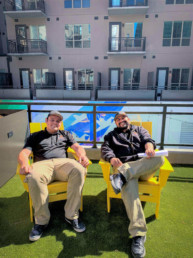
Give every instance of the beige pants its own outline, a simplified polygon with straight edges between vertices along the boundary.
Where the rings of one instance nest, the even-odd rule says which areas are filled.
[[[145,158],[136,161],[125,163],[117,170],[123,174],[127,181],[123,187],[121,192],[123,201],[125,206],[128,217],[130,221],[129,230],[131,237],[138,236],[144,236],[147,231],[146,222],[141,202],[139,198],[138,185],[138,180],[147,180],[154,176],[155,172],[159,167],[163,165],[164,161],[164,157],[154,157],[149,159]]]
[[[50,219],[50,212],[48,206],[49,197],[47,185],[56,180],[61,181],[68,181],[67,198],[64,210],[65,210],[65,216],[69,219],[74,219],[78,218],[79,214],[79,210],[81,203],[81,195],[85,179],[86,169],[80,164],[76,161],[72,159],[66,158],[55,158],[57,159],[52,159],[40,161],[32,164],[32,172],[26,176],[26,180],[28,184],[30,196],[31,196],[34,209],[35,221],[36,224],[44,225],[48,223]]]

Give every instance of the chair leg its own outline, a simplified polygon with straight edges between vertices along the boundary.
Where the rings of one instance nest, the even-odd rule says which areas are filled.
[[[81,203],[80,210],[82,213],[83,209],[83,195],[81,195]]]
[[[155,216],[157,220],[159,216],[159,211],[160,203],[158,203],[157,202],[156,207]]]
[[[159,216],[159,214],[160,202],[161,192],[160,190],[157,198],[158,202],[156,203],[156,207],[155,216],[157,220]]]
[[[30,195],[29,196],[29,201],[30,215],[30,221],[33,222],[33,210],[32,201]]]
[[[107,212],[110,213],[111,206],[110,202],[110,198],[108,192],[108,188],[107,190]]]

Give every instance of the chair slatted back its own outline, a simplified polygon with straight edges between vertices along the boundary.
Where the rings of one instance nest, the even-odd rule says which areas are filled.
[[[138,126],[141,126],[145,128],[149,133],[152,138],[152,122],[147,121],[149,122],[143,122],[131,121],[131,124]]]

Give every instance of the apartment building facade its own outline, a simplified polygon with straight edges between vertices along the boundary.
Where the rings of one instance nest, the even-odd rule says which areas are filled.
[[[35,99],[89,100],[193,100],[193,30],[192,26],[193,14],[193,0],[69,0],[3,0],[0,5],[0,23],[1,27],[0,42],[0,98]]]

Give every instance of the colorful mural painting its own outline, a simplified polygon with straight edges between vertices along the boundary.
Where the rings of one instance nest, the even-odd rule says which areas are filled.
[[[93,111],[93,106],[84,106],[86,105],[78,106],[62,106],[58,105],[54,106],[42,105],[31,105],[32,115],[32,122],[44,122],[46,117],[47,117],[47,113],[40,112],[43,111],[52,109],[60,111],[63,115],[64,119],[63,121],[65,129],[71,132],[77,141],[93,141],[94,137],[93,130],[93,113],[88,113]],[[114,114],[96,113],[96,141],[103,141],[103,136],[115,126],[113,122]],[[124,108],[120,106],[112,106],[108,107],[102,106],[97,106],[97,112],[107,112],[111,111],[114,112],[118,112]],[[33,112],[35,110],[39,110],[39,113]],[[73,113],[64,113],[71,111]],[[91,104],[94,102],[87,102],[88,104],[91,103]],[[80,113],[75,113],[79,111]],[[103,102],[104,104],[107,102]],[[125,101],[123,104],[124,105]]]
[[[163,114],[163,105],[154,106],[148,105],[134,105],[137,103],[125,102],[111,102],[81,101],[77,102],[73,101],[54,101],[22,100],[0,100],[0,110],[28,110],[28,105],[30,105],[31,117],[32,122],[44,122],[50,110],[59,110],[63,115],[64,119],[63,121],[65,129],[71,132],[77,141],[92,143],[96,138],[96,142],[102,142],[105,135],[115,127],[114,118],[116,112],[123,111],[127,113],[131,121],[136,121],[140,122],[145,121],[152,121],[153,127],[153,139],[159,144],[161,141]],[[192,134],[193,116],[192,117],[193,107],[182,107],[172,106],[171,109],[168,105],[167,111],[171,113],[166,115],[165,133],[164,144],[192,144],[193,140]],[[94,106],[96,109],[96,118],[94,118]],[[174,112],[179,112],[183,114],[171,114]],[[96,122],[96,131],[95,133],[94,126]]]

